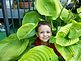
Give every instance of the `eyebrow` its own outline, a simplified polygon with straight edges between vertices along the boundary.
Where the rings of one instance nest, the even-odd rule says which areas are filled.
[[[51,32],[51,29],[50,31],[48,30],[45,32]],[[41,31],[39,32],[43,32],[45,31]]]

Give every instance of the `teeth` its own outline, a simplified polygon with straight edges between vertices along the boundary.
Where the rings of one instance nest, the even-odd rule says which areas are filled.
[[[49,38],[47,37],[43,38],[45,39]]]
[[[43,39],[48,39],[48,37],[47,37]]]
[[[45,37],[43,38],[49,38],[47,37],[49,36]]]

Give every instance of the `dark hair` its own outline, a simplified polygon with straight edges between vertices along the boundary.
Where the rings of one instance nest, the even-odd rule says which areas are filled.
[[[36,32],[38,32],[38,28],[42,25],[48,25],[51,29],[52,31],[52,27],[50,22],[46,21],[40,21],[37,26],[36,28]]]

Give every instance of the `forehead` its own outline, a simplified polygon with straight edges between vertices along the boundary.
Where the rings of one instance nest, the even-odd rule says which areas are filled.
[[[38,31],[48,30],[52,30],[51,29],[48,25],[40,25],[42,26],[38,27]]]

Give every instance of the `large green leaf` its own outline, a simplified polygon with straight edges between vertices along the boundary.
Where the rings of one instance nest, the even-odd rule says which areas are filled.
[[[20,39],[29,38],[35,35],[35,26],[36,28],[37,24],[32,23],[28,23],[23,25],[18,29],[17,33],[17,37]]]
[[[20,56],[26,48],[29,42],[29,40],[28,39],[20,40],[18,39],[16,34],[11,34],[10,36],[6,38],[1,41],[0,42],[0,61],[5,61],[16,60],[16,58]]]
[[[64,47],[61,46],[56,44],[57,45],[55,45],[57,49],[61,54],[66,61],[81,61],[81,51],[80,53],[81,49],[81,45],[79,44],[75,44],[70,46]]]
[[[29,23],[33,23],[37,24],[40,20],[39,18],[40,18],[39,14],[35,11],[29,11],[31,12],[27,12],[23,18],[22,23],[22,25]]]
[[[76,38],[70,39],[66,37],[57,37],[56,39],[56,43],[62,46],[67,46],[77,43],[79,40],[79,38]]]
[[[24,60],[28,60],[29,58],[32,58],[32,60],[29,61],[35,60],[35,61],[38,60],[38,61],[58,61],[58,58],[54,52],[53,49],[52,49],[46,46],[43,46],[43,45],[42,46],[37,46],[29,50],[28,52],[25,53],[21,58],[19,61],[24,61]],[[36,57],[38,57],[37,59]],[[48,53],[48,54],[47,53]],[[34,56],[34,57],[33,57]],[[36,58],[36,59],[35,58]]]
[[[72,28],[73,23],[69,23],[71,24],[68,24],[63,27],[57,32],[56,39],[56,43],[62,46],[67,46],[77,43],[79,40],[78,36],[77,38],[68,38],[68,35],[70,31],[71,26]]]
[[[62,8],[62,6],[59,0],[47,0],[49,1],[45,0],[35,0],[35,6],[38,12],[42,15],[49,16],[53,16],[54,19],[56,19],[59,15]]]

